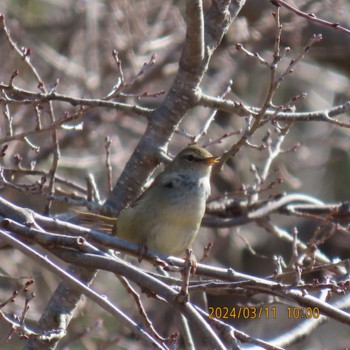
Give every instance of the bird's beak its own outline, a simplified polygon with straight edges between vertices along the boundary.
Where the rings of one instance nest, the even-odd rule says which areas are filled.
[[[216,157],[212,156],[214,157],[209,157],[204,159],[205,164],[212,165],[217,164],[215,163],[219,163],[219,157]]]

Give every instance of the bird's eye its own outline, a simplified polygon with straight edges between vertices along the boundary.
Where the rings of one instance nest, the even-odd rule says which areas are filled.
[[[194,156],[192,155],[187,155],[186,158],[187,161],[192,162],[195,160]]]

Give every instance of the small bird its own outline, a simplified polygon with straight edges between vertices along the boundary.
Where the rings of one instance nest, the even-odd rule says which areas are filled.
[[[217,158],[200,146],[189,146],[181,151],[165,169],[155,179],[149,188],[131,205],[121,212],[115,224],[116,233],[120,238],[134,242],[163,254],[179,256],[192,244],[198,232],[205,211],[206,201],[210,193],[210,177],[212,166],[217,162]]]

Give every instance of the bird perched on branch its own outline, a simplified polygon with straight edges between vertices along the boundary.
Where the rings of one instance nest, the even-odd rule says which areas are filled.
[[[131,205],[122,212],[116,220],[91,213],[86,213],[90,221],[103,221],[106,226],[114,224],[114,231],[120,238],[131,241],[164,254],[173,255],[181,255],[193,242],[199,229],[205,211],[206,201],[210,193],[210,177],[212,166],[217,162],[217,158],[200,146],[189,146],[181,151],[165,169],[155,179],[149,188]]]

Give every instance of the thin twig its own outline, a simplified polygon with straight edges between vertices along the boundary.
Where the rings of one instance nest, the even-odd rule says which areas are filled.
[[[106,135],[105,139],[105,143],[106,159],[106,164],[107,184],[109,193],[111,193],[113,188],[112,172],[111,159],[111,144],[112,142],[110,137]]]
[[[282,0],[271,0],[271,3],[276,6],[282,6],[293,12],[299,16],[323,25],[330,27],[334,29],[350,35],[350,29],[348,29],[342,26],[338,23],[332,22],[318,18],[314,13],[306,13],[290,5],[286,2]]]

